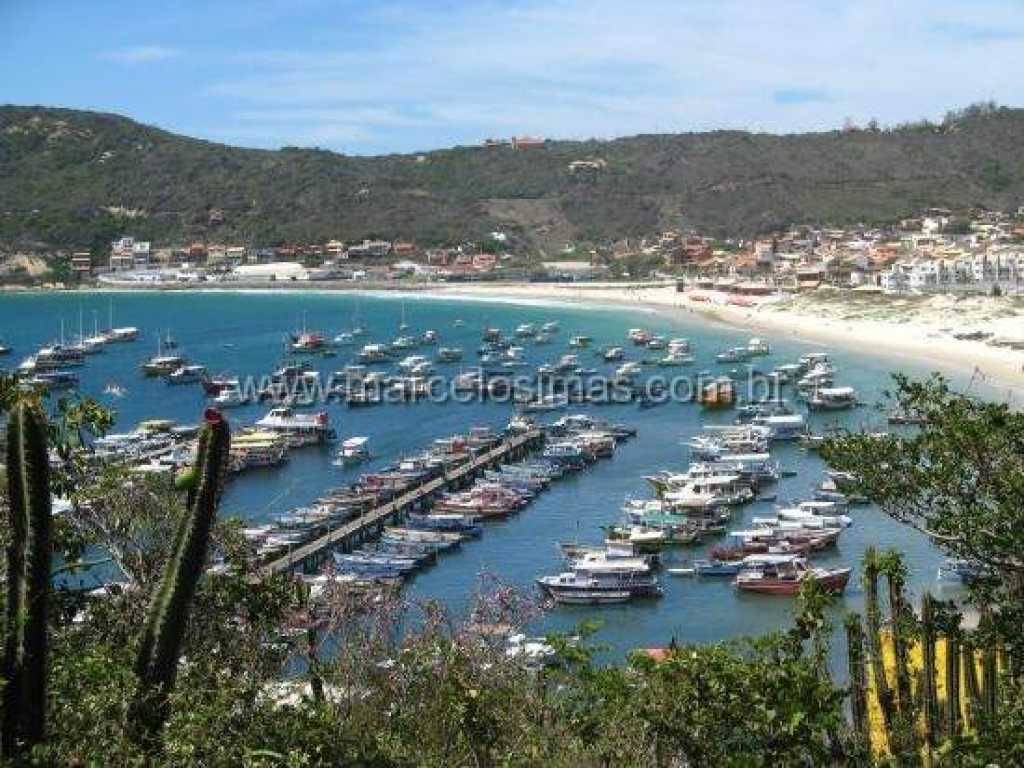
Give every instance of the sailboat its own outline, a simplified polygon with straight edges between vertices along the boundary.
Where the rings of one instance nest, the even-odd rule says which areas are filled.
[[[81,343],[85,351],[90,354],[97,353],[103,351],[108,340],[107,336],[101,334],[98,328],[98,314],[96,310],[93,310],[94,329],[92,336],[82,339]]]
[[[399,326],[399,331],[404,331],[408,329],[408,324],[406,321],[406,307],[404,299],[401,303],[401,320]]]
[[[351,331],[351,334],[356,337],[362,336],[365,332],[365,330],[359,322],[359,303],[358,298],[355,301],[353,313],[353,327]]]
[[[116,328],[113,324],[113,316],[112,299],[109,305],[109,311],[108,328],[103,332],[108,342],[116,342],[133,341],[137,339],[139,335],[139,330],[135,327],[124,327]]]

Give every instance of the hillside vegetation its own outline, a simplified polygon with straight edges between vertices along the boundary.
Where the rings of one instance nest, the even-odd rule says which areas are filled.
[[[732,131],[670,135],[644,135],[610,141],[550,142],[542,149],[460,147],[421,154],[356,157],[315,149],[249,150],[180,136],[115,115],[62,109],[0,106],[0,242],[15,246],[87,247],[126,232],[167,245],[201,239],[250,244],[352,240],[373,236],[412,240],[425,245],[455,242],[501,228],[521,235],[533,248],[550,253],[571,239],[599,240],[648,234],[667,227],[695,227],[710,234],[749,235],[792,222],[844,223],[889,221],[928,206],[1007,208],[1024,202],[1024,109],[967,110],[939,125],[924,123],[888,130],[855,130],[780,136]],[[581,159],[603,159],[605,168],[572,173],[567,165]],[[211,223],[210,211],[223,211],[223,223]]]

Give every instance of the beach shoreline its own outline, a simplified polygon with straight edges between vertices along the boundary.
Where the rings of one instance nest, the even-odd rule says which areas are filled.
[[[813,343],[828,344],[860,351],[868,350],[879,357],[933,364],[940,370],[953,371],[977,377],[988,387],[1013,397],[1024,396],[1024,352],[991,346],[979,341],[955,339],[940,316],[920,312],[914,320],[884,321],[850,317],[828,312],[824,301],[818,301],[819,312],[813,312],[814,297],[807,298],[797,310],[778,298],[752,299],[748,305],[730,304],[728,294],[695,290],[677,291],[674,285],[567,284],[447,284],[433,294],[490,300],[562,301],[582,305],[602,304],[625,308],[654,311],[666,317],[694,317],[763,335],[781,334]],[[1006,323],[990,323],[995,334],[1017,331],[1024,335],[1024,320],[1008,318]],[[972,324],[971,318],[965,314],[958,327]]]

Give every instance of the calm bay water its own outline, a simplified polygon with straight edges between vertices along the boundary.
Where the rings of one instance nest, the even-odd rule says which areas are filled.
[[[134,344],[113,345],[79,369],[82,390],[112,407],[118,416],[115,431],[128,431],[145,418],[167,418],[194,424],[205,404],[200,386],[173,386],[141,376],[137,365],[156,352],[157,335],[169,331],[180,343],[178,352],[216,372],[262,376],[281,362],[283,334],[302,325],[332,334],[352,327],[355,317],[368,332],[362,343],[392,340],[404,311],[410,334],[437,329],[441,345],[463,347],[467,365],[473,365],[483,325],[499,326],[509,334],[519,323],[558,320],[562,328],[552,346],[526,346],[526,359],[535,364],[558,358],[575,332],[594,337],[593,349],[615,342],[636,360],[638,352],[624,340],[628,327],[644,327],[654,332],[690,338],[698,362],[686,371],[715,370],[714,353],[747,341],[752,333],[712,324],[690,315],[676,317],[623,308],[528,304],[340,293],[194,293],[9,294],[0,296],[0,337],[15,350],[5,364],[12,366],[39,346],[58,337],[62,318],[68,337],[77,332],[80,311],[90,334],[95,311],[103,328],[112,306],[115,326],[139,326],[143,336]],[[573,407],[637,427],[639,437],[622,445],[614,458],[555,484],[516,517],[487,525],[484,535],[411,579],[406,590],[412,598],[437,598],[460,612],[483,571],[530,591],[536,576],[559,571],[563,564],[556,545],[559,540],[601,541],[601,525],[618,521],[623,500],[650,496],[644,475],[663,468],[685,469],[686,457],[680,442],[699,431],[702,423],[728,423],[731,413],[709,415],[694,404],[671,403],[643,411],[631,405]],[[310,448],[293,452],[290,461],[280,469],[251,472],[234,480],[226,493],[222,512],[259,523],[315,499],[327,488],[352,482],[359,474],[476,424],[503,429],[512,411],[508,403],[421,403],[352,409],[340,404],[326,405],[340,436],[368,435],[375,459],[367,465],[343,470],[331,465],[331,450]],[[617,653],[636,647],[665,644],[673,634],[681,641],[709,641],[762,633],[785,626],[793,611],[790,599],[738,594],[727,580],[665,576],[663,599],[620,606],[556,608],[539,621],[535,631],[569,629],[582,619],[597,618],[604,624],[597,638]],[[941,555],[918,535],[869,507],[853,508],[854,525],[843,534],[838,548],[818,560],[823,564],[852,564],[856,571],[839,608],[860,609],[859,560],[866,546],[896,547],[905,552],[914,593],[933,586]],[[928,374],[928,367],[873,357],[869,350],[830,349],[842,383],[854,386],[863,401],[878,402],[895,367],[917,377]],[[779,502],[806,500],[822,476],[822,462],[783,442],[774,446],[773,455],[798,475],[781,480],[776,489]],[[869,407],[834,415],[812,415],[812,427],[884,425],[884,415]],[[770,339],[774,353],[758,366],[764,371],[822,345],[778,336]],[[355,347],[341,350],[336,358],[311,360],[325,378],[355,356]],[[229,416],[236,425],[252,423],[266,412],[265,406],[252,405],[232,410]],[[770,503],[754,503],[736,512],[736,528],[771,511]],[[678,560],[703,556],[713,543],[668,554]],[[128,389],[125,397],[115,399],[102,392],[113,381]],[[588,366],[603,367],[584,349],[580,359]],[[947,371],[954,384],[966,385],[966,375]],[[437,365],[438,373],[457,373],[457,365]]]

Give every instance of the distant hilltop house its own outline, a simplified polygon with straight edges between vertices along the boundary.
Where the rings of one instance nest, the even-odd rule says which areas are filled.
[[[125,236],[111,243],[110,264],[110,271],[124,271],[147,268],[150,264],[150,243],[145,241],[136,241],[133,237]]]
[[[521,150],[543,148],[546,144],[546,139],[539,137],[522,136],[509,139],[495,138],[489,138],[484,140],[484,146],[488,148],[496,148],[508,146],[516,150]]]
[[[546,145],[546,139],[538,137],[521,136],[523,137],[513,137],[511,141],[512,147],[513,149],[520,150],[542,148]]]

